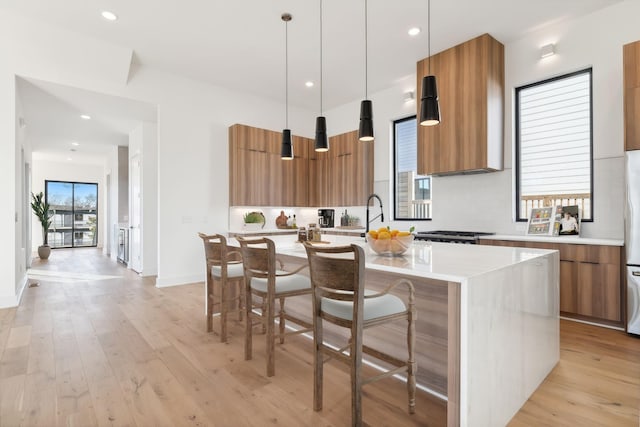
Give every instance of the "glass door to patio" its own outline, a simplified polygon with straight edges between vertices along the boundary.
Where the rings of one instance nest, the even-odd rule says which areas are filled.
[[[45,181],[46,200],[49,204],[52,217],[52,221],[48,236],[48,243],[52,248],[73,247],[93,247],[97,246],[98,216],[97,211],[98,187],[97,183],[85,183],[54,181]]]

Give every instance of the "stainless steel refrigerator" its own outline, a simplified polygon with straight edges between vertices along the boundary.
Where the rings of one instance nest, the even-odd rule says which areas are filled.
[[[640,335],[640,150],[626,151],[626,193],[625,228],[626,262],[627,296],[627,331],[633,334]]]

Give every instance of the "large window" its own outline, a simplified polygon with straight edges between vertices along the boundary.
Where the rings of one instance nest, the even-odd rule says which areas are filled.
[[[407,118],[395,121],[394,126],[394,194],[395,203],[394,219],[398,220],[409,219],[431,219],[431,177],[417,175],[417,127],[416,116]]]
[[[553,205],[578,205],[582,210],[582,219],[589,221],[593,220],[592,161],[592,69],[586,69],[581,71],[517,88],[516,95],[516,220],[526,220],[531,208]]]
[[[97,246],[97,236],[98,218],[97,211],[98,185],[94,183],[82,183],[51,181],[45,181],[46,199],[50,206],[52,221],[47,240],[52,248],[67,247]]]

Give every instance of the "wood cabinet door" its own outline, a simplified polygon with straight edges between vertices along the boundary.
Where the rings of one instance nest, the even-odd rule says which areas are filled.
[[[578,262],[577,291],[579,296],[577,302],[577,314],[614,321],[622,321],[620,306],[620,266],[611,264],[607,264]]]
[[[578,297],[577,280],[577,263],[573,261],[560,260],[560,311],[567,313],[577,313],[578,307],[577,301]]]
[[[624,118],[625,126],[624,130],[625,146],[625,150],[627,151],[640,149],[640,87],[624,89]],[[640,74],[640,70],[638,70],[638,74]]]
[[[259,206],[266,205],[269,198],[269,182],[254,171],[265,171],[269,169],[269,157],[265,152],[253,150],[238,149],[237,152],[237,160],[236,165],[237,169],[234,174],[235,180],[234,184],[236,199],[236,205],[255,205]]]

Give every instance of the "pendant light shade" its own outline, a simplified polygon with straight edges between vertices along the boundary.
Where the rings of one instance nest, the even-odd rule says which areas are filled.
[[[292,160],[294,157],[293,151],[293,147],[290,129],[284,129],[282,133],[281,160]]]
[[[440,113],[438,99],[436,80],[435,75],[424,76],[422,82],[421,108],[420,113],[420,125],[425,126],[430,126],[438,124],[440,121]]]
[[[365,142],[374,140],[373,121],[372,102],[369,100],[363,100],[361,103],[360,119],[359,128],[359,140]]]
[[[322,0],[319,1],[320,7],[320,82],[320,115],[316,119],[315,142],[315,152],[326,152],[329,150],[329,146],[326,123],[326,119],[323,115],[323,78],[322,68],[323,64],[322,57],[322,25],[323,21],[322,4]]]
[[[361,103],[360,116],[359,131],[358,136],[360,141],[365,142],[374,140],[372,102],[366,98],[368,98],[368,23],[367,0],[364,0],[365,8],[364,14],[365,20],[364,29],[365,27],[365,99]]]
[[[432,126],[440,123],[440,117],[439,100],[437,91],[436,78],[431,72],[430,66],[431,62],[430,43],[430,32],[431,28],[430,23],[430,0],[428,0],[427,10],[428,30],[428,75],[423,77],[422,84],[421,102],[420,119],[419,123],[423,126]]]
[[[315,152],[325,152],[329,150],[329,144],[327,134],[326,123],[326,119],[323,115],[316,118],[315,144]]]
[[[282,13],[281,18],[285,23],[285,128],[282,133],[281,158],[283,160],[292,160],[294,157],[294,152],[290,129],[288,129],[288,22],[292,20],[292,15],[288,13]]]

